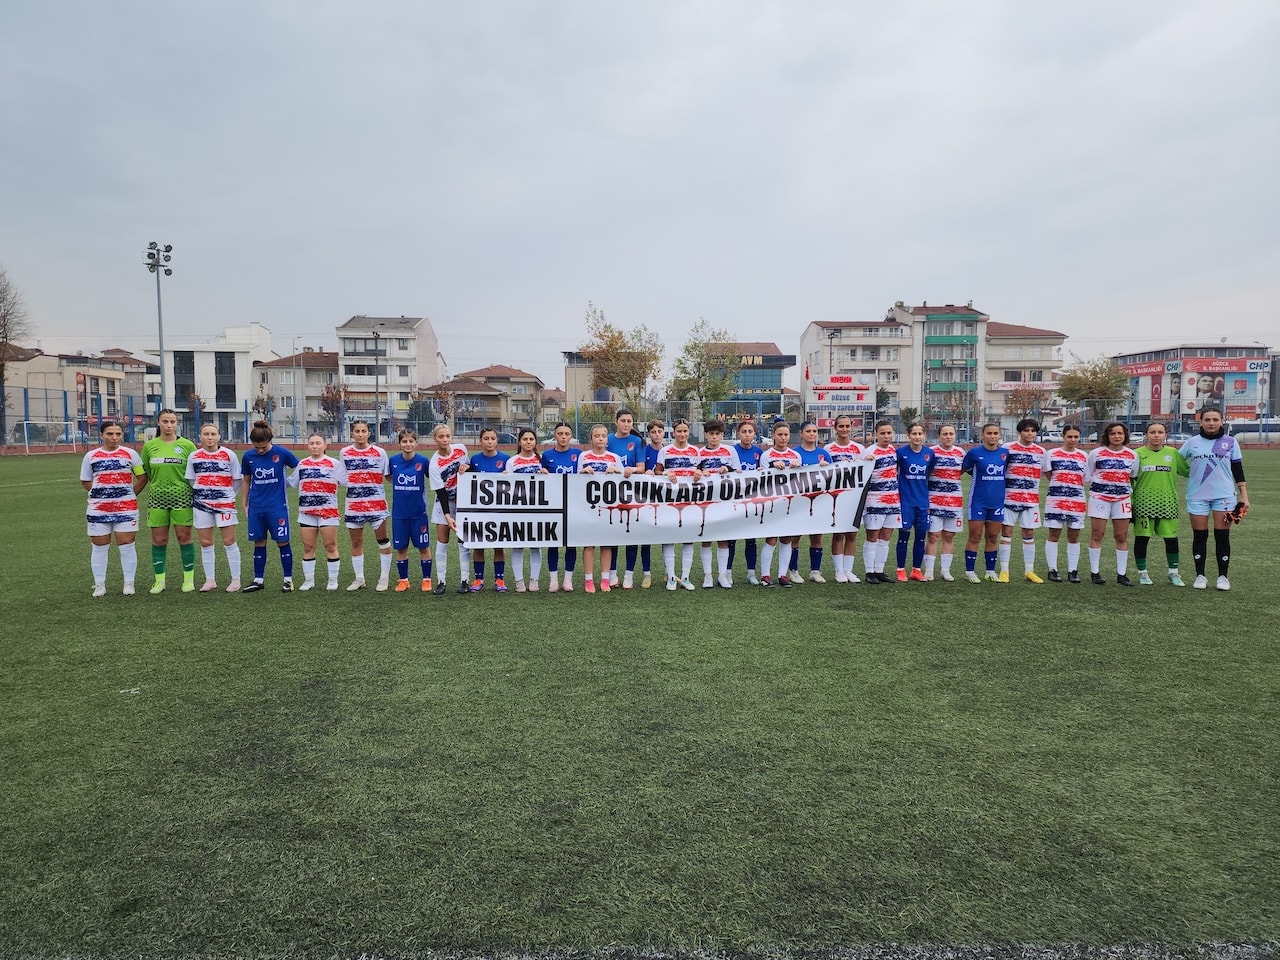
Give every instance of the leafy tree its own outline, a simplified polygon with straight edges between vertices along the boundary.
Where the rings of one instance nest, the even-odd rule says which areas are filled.
[[[330,426],[337,425],[342,417],[350,402],[350,393],[348,388],[344,383],[337,382],[327,384],[322,391],[319,398],[319,403],[323,422]],[[340,427],[336,433],[341,438],[342,432]]]
[[[451,395],[438,387],[434,389],[418,389],[413,392],[405,417],[405,421],[413,425],[415,430],[421,431],[428,425],[433,425],[441,418],[437,412],[440,409],[447,409]],[[448,419],[447,413],[443,419]]]
[[[1117,405],[1129,397],[1129,374],[1120,368],[1108,357],[1102,356],[1086,361],[1072,353],[1074,363],[1060,372],[1058,393],[1064,400],[1077,406],[1087,406],[1091,412],[1091,418],[1100,421],[1106,420]]]
[[[251,408],[260,418],[270,423],[276,406],[276,400],[272,394],[268,393],[258,395]]]
[[[1035,382],[1028,381],[1022,383],[1009,392],[1005,399],[1005,406],[1006,412],[1019,419],[1030,417],[1038,414],[1041,408],[1046,405],[1050,397],[1049,392]]]
[[[875,413],[876,420],[881,419],[880,412],[884,409],[889,406],[892,398],[890,391],[885,386],[877,386],[875,402],[876,406]]]
[[[20,291],[13,285],[4,269],[0,266],[0,438],[6,434],[7,397],[5,373],[6,361],[8,357],[8,346],[18,340],[29,336],[32,328],[29,315]]]
[[[919,412],[918,408],[912,407],[901,407],[899,413],[900,420],[905,425],[911,424],[919,419]]]
[[[675,362],[674,377],[670,385],[669,394],[673,399],[698,401],[705,407],[728,399],[736,393],[742,362],[736,348],[736,342],[726,330],[711,327],[703,318],[699,318]]]
[[[663,353],[663,346],[657,333],[640,324],[630,331],[623,331],[607,320],[603,311],[589,301],[585,317],[587,338],[577,350],[593,367],[593,389],[607,388],[617,390],[628,405],[638,405],[644,395],[646,384],[659,374]]]

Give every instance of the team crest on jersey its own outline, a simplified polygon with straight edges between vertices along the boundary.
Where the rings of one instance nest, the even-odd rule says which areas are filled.
[[[275,463],[279,462],[280,458],[279,455],[273,455],[272,458],[272,462]]]

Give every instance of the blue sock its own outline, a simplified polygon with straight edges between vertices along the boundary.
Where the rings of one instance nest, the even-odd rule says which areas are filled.
[[[505,560],[494,560],[494,571],[496,579],[504,579],[505,575]]]
[[[396,559],[396,564],[398,579],[403,580],[407,580],[408,576],[408,566],[409,562],[407,558],[405,559]]]
[[[975,572],[977,557],[977,552],[966,550],[964,553],[965,568],[967,572]]]
[[[264,579],[267,556],[267,548],[265,546],[255,546],[253,552],[253,575],[254,579],[260,581]]]
[[[998,551],[984,551],[985,564],[987,572],[993,572],[996,570],[998,555]]]
[[[287,542],[279,544],[279,549],[283,572],[285,579],[292,579],[293,567],[293,555],[290,543]]]
[[[421,574],[424,580],[430,579],[431,575],[432,560],[429,558],[420,558],[420,564]],[[406,562],[406,579],[407,577],[407,560]]]

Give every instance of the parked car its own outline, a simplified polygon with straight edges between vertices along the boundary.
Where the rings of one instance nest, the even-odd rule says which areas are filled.
[[[57,438],[55,442],[60,445],[68,445],[75,444],[88,445],[88,439],[87,434],[82,430],[72,430],[70,431],[65,431]]]

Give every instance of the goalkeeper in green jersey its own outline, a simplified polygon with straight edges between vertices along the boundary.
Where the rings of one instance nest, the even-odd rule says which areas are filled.
[[[145,443],[140,452],[144,471],[136,490],[148,489],[148,519],[152,540],[152,558],[155,580],[150,592],[156,595],[165,589],[169,531],[172,525],[180,550],[184,576],[182,590],[188,592],[194,591],[195,550],[192,538],[193,511],[192,502],[192,488],[185,476],[188,457],[197,449],[195,443],[178,435],[178,417],[173,409],[163,409],[157,419],[159,435]]]
[[[1159,536],[1164,540],[1167,564],[1167,574],[1171,584],[1180,587],[1184,585],[1179,573],[1179,552],[1178,529],[1179,503],[1177,476],[1188,476],[1190,466],[1176,448],[1164,445],[1168,430],[1163,423],[1153,422],[1147,427],[1145,445],[1137,448],[1139,472],[1133,483],[1132,505],[1135,540],[1134,553],[1140,584],[1149,585],[1153,582],[1148,571],[1147,553],[1151,536]]]

